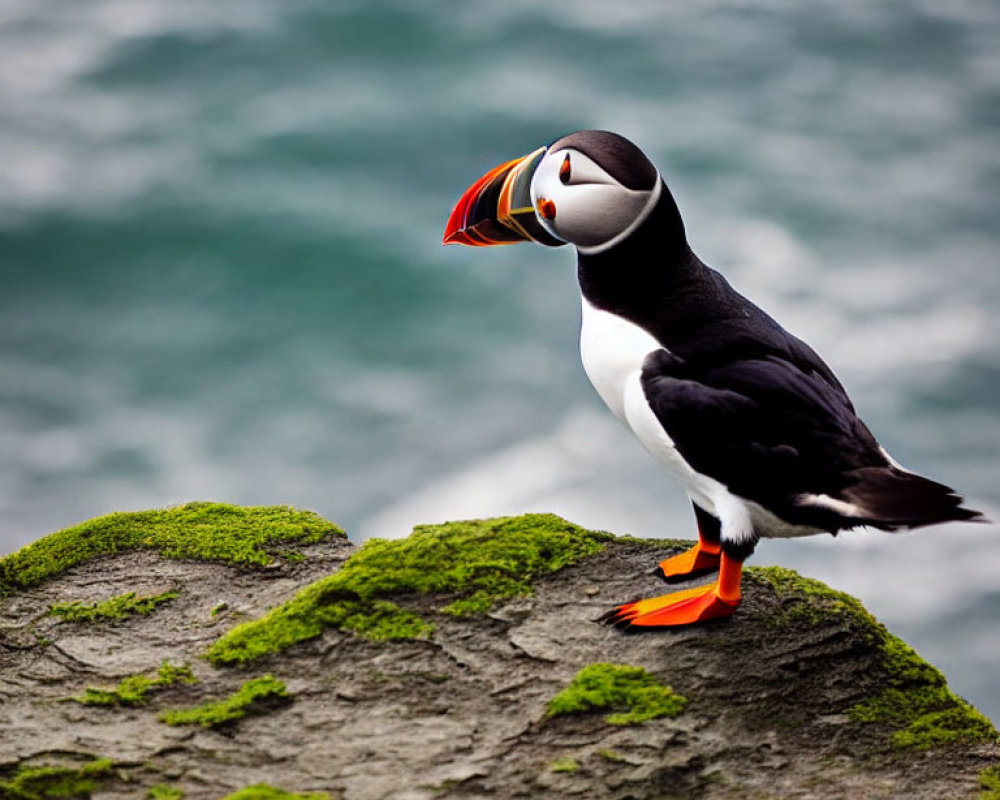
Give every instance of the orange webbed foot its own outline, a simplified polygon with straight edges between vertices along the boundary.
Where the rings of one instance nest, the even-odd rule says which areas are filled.
[[[659,576],[669,583],[675,583],[700,576],[718,569],[720,564],[721,554],[720,549],[713,552],[708,551],[699,543],[689,550],[666,559],[658,564],[654,571]]]
[[[741,598],[740,586],[742,567],[742,562],[723,553],[720,558],[720,572],[716,582],[661,596],[637,601],[619,606],[604,615],[599,621],[627,629],[632,628],[676,626],[686,625],[711,619],[731,616],[739,605]]]
[[[678,592],[625,604],[617,607],[600,618],[601,622],[626,629],[634,627],[658,627],[687,625],[711,619],[732,616],[739,604],[739,598],[728,601],[721,599],[714,583]]]

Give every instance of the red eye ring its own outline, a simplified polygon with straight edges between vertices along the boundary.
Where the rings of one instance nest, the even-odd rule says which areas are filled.
[[[546,198],[539,198],[537,205],[538,213],[545,219],[550,221],[556,218],[556,207],[553,200]]]
[[[567,153],[559,169],[559,178],[562,184],[568,184],[571,178],[571,170],[570,155]]]

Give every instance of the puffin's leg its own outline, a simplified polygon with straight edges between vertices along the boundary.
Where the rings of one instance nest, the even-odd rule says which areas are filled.
[[[654,572],[670,584],[690,579],[717,570],[720,564],[721,544],[721,526],[719,520],[695,504],[692,503],[697,521],[699,537],[697,544],[687,551],[671,557],[659,563]]]
[[[685,625],[714,618],[728,617],[734,613],[741,600],[740,584],[743,560],[752,552],[755,541],[743,543],[723,542],[718,578],[716,582],[661,596],[637,601],[619,606],[601,617],[599,621],[626,628],[637,627],[653,627]]]

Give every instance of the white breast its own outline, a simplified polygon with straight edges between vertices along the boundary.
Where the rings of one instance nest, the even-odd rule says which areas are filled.
[[[709,511],[713,511],[720,484],[693,471],[676,449],[673,442],[648,405],[641,384],[642,365],[648,354],[662,348],[656,339],[640,327],[616,315],[597,309],[584,300],[581,333],[581,356],[586,373],[600,396],[617,417],[628,426],[647,450],[671,469],[685,487],[692,498]]]
[[[583,306],[580,343],[581,358],[586,374],[602,399],[617,417],[625,423],[624,398],[626,386],[630,375],[640,370],[647,355],[660,347],[656,339],[640,327],[616,315],[596,308],[583,298]]]
[[[586,374],[602,399],[617,417],[632,431],[647,450],[670,469],[683,486],[690,498],[721,521],[723,539],[741,541],[755,534],[763,536],[798,536],[818,533],[817,529],[788,525],[754,503],[733,494],[720,482],[696,471],[685,461],[649,406],[641,385],[642,364],[649,353],[662,348],[655,338],[638,326],[618,316],[595,308],[584,299],[580,342],[581,356]]]

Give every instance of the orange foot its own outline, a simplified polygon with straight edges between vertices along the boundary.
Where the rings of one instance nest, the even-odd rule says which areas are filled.
[[[716,585],[710,584],[678,592],[621,605],[601,617],[599,621],[627,629],[633,627],[653,627],[686,625],[710,619],[732,616],[739,604],[739,597],[729,601],[719,598]]]
[[[654,572],[669,583],[673,583],[696,577],[718,569],[720,564],[721,554],[719,548],[714,552],[710,552],[703,548],[700,543],[687,551],[669,558],[659,563]]]

